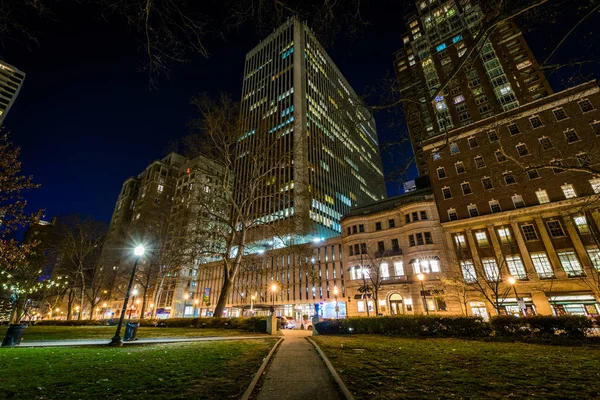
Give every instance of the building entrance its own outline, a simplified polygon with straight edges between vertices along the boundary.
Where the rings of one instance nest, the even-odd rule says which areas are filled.
[[[390,311],[392,315],[399,315],[404,314],[403,299],[401,295],[396,293],[391,295],[389,299],[390,307]]]

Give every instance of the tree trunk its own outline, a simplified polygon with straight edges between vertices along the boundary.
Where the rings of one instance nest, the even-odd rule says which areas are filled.
[[[142,303],[140,311],[139,319],[144,319],[146,303],[147,290],[148,290],[147,286],[144,286]]]
[[[19,299],[14,303],[12,312],[10,318],[10,323],[12,324],[16,324],[20,323],[24,308],[25,308],[25,304],[26,298],[24,299]]]
[[[164,274],[161,278],[159,283],[155,289],[154,298],[153,297],[154,305],[154,306],[152,310],[152,318],[156,318],[158,305],[160,298],[161,293],[162,295],[162,289],[164,284],[165,276]]]
[[[224,274],[224,281],[222,287],[216,307],[214,312],[213,317],[217,318],[221,318],[223,316],[223,312],[227,303],[228,296],[231,289],[233,280],[229,278],[227,274]]]
[[[82,283],[81,288],[80,307],[78,315],[78,320],[81,321],[84,308],[85,288],[85,279],[83,271],[83,269],[81,269],[81,277]]]
[[[70,291],[69,292],[67,304],[68,309],[67,310],[67,320],[71,320],[72,318],[72,311],[74,299],[74,293],[72,288],[68,290]]]

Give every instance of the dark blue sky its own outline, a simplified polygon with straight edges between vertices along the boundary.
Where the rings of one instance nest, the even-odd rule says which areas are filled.
[[[39,45],[30,50],[21,44],[10,44],[1,51],[0,58],[27,73],[22,90],[4,123],[12,138],[22,149],[21,159],[24,173],[32,174],[41,187],[27,195],[31,208],[46,208],[46,217],[77,212],[109,221],[122,181],[142,171],[151,161],[164,155],[169,141],[187,134],[186,121],[195,115],[190,103],[191,97],[201,92],[218,93],[225,90],[238,99],[241,89],[244,56],[261,38],[253,29],[227,33],[227,41],[212,39],[207,42],[211,57],[207,59],[197,57],[184,65],[173,65],[170,80],[162,78],[157,89],[149,90],[147,75],[139,70],[143,59],[126,27],[110,25],[89,17],[80,18],[76,10],[51,24],[42,26]],[[401,46],[401,36],[404,30],[402,10],[381,9],[368,10],[376,17],[358,41],[347,41],[343,36],[327,51],[359,95],[368,86],[376,86],[385,76],[392,76],[392,53]],[[380,140],[389,140],[399,134],[398,127],[389,129],[385,116],[377,115]],[[538,30],[531,37],[533,50],[543,54],[546,43]],[[388,190],[390,195],[396,194],[396,185],[390,184]],[[552,82],[555,89],[562,84],[558,76]],[[582,29],[594,29],[590,23]],[[558,53],[557,57],[571,56]]]

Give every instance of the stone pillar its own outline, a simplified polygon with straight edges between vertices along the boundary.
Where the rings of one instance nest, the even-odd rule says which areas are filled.
[[[273,312],[267,319],[267,333],[271,335],[276,335],[277,333],[277,319],[275,313]]]
[[[562,218],[565,225],[568,234],[573,244],[575,251],[578,255],[582,263],[584,270],[592,268],[591,262],[586,250],[582,242],[576,227],[575,226],[571,217],[567,216]]]
[[[527,275],[536,272],[532,262],[527,248],[518,225],[516,222],[511,222],[511,226],[515,236],[520,253],[526,269]]]
[[[495,225],[488,225],[487,227],[489,238],[490,236],[490,241],[496,255],[498,266],[499,271],[500,269],[500,277],[503,278],[502,270],[505,266],[504,254],[503,254],[501,245],[496,234]]]
[[[536,227],[541,238],[549,258],[553,267],[554,273],[557,278],[562,279],[567,279],[566,273],[564,271],[561,264],[555,249],[549,236],[545,228],[545,225],[541,218],[535,218]]]
[[[472,230],[470,229],[466,229],[465,232],[473,260],[473,262],[475,266],[476,271],[483,271],[483,269],[481,259],[478,253],[477,245],[473,237]]]
[[[540,315],[552,315],[552,310],[550,304],[546,295],[542,292],[531,292],[531,298],[535,306],[536,313]]]

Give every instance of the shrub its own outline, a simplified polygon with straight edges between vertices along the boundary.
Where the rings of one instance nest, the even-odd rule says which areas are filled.
[[[433,316],[418,316],[402,316],[369,318],[365,317],[357,317],[340,320],[331,320],[323,321],[315,325],[316,330],[322,334],[352,333],[365,334],[381,334],[403,336],[459,337],[461,336],[476,337],[490,336],[491,326],[479,317],[459,317]]]
[[[519,317],[511,316],[497,316],[492,318],[491,323],[494,330],[494,335],[500,337],[510,337],[533,338],[545,339],[558,337],[565,338],[584,338],[589,331],[593,326],[593,321],[585,316],[566,315],[564,316],[553,316],[538,315],[534,316]]]

